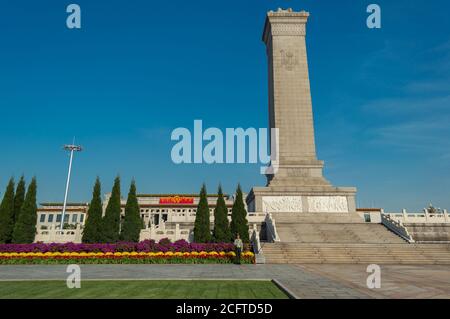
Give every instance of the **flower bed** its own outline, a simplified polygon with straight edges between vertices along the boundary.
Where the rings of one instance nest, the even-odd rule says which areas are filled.
[[[167,253],[159,252],[155,253],[151,252],[134,252],[98,253],[72,252],[61,253],[57,252],[37,253],[0,253],[0,264],[70,264],[74,263],[79,264],[158,264],[196,263],[198,264],[211,263],[233,263],[235,256],[235,252],[203,252],[165,252]],[[250,264],[254,262],[254,256],[252,252],[246,252],[241,254],[241,262]]]
[[[73,263],[80,264],[152,264],[156,263],[160,264],[195,263],[233,263],[236,256],[233,250],[234,246],[231,244],[203,244],[189,243],[185,241],[179,241],[172,243],[164,238],[159,243],[149,240],[138,243],[94,244],[76,244],[72,243],[60,244],[45,244],[41,243],[29,244],[0,244],[0,264],[69,264]],[[246,249],[241,256],[242,263],[254,263],[254,254]]]
[[[186,252],[203,251],[210,252],[214,251],[218,252],[222,251],[229,252],[234,250],[234,245],[230,243],[208,243],[204,244],[198,243],[189,243],[184,240],[179,240],[173,243],[172,243],[167,239],[162,239],[157,243],[153,240],[146,240],[138,243],[130,242],[121,242],[110,244],[105,244],[101,243],[97,244],[82,244],[68,243],[60,244],[56,243],[46,244],[42,243],[24,244],[0,244],[0,252],[39,252],[43,253],[50,252],[105,252],[147,252]],[[247,245],[244,250],[250,250],[250,246]]]

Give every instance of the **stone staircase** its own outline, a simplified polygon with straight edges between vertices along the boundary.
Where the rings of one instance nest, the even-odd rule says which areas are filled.
[[[336,264],[450,264],[450,244],[410,244],[381,224],[365,223],[359,215],[355,214],[286,214],[278,213],[273,215],[278,235],[281,241],[274,243],[262,243],[262,249],[266,263],[323,264],[321,263]]]
[[[341,244],[319,243],[310,244],[300,243],[278,242],[280,243],[263,243],[262,248],[265,258],[265,263],[278,264],[282,263],[297,264],[399,264],[446,264],[450,265],[450,244],[356,244]]]
[[[312,214],[298,215],[288,214],[286,215],[278,214],[273,216],[276,222],[278,234],[282,242],[311,243],[405,243],[403,239],[387,229],[383,225],[379,224],[365,223],[359,215],[355,214]]]

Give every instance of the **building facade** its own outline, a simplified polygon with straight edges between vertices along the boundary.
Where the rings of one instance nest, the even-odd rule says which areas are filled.
[[[158,240],[162,238],[168,238],[172,240],[184,239],[192,242],[195,219],[198,204],[200,198],[198,194],[138,194],[137,197],[140,211],[140,215],[145,228],[141,231],[141,240],[148,239]],[[37,220],[37,232],[36,241],[50,242],[51,241],[58,242],[69,241],[80,242],[82,231],[87,219],[89,218],[88,213],[89,203],[68,203],[64,219],[64,230],[58,229],[61,223],[63,203],[41,203],[38,209]],[[216,206],[218,195],[214,194],[208,194],[207,198],[210,211],[211,228],[214,222],[214,210]],[[260,225],[264,219],[264,214],[250,213],[247,217],[249,222]],[[228,217],[231,222],[232,208],[235,198],[225,193],[224,198],[228,211]],[[103,201],[103,213],[105,213],[111,194],[106,194]],[[121,218],[124,219],[125,211],[126,199],[121,198]],[[61,239],[58,239],[54,233],[60,234]],[[71,241],[66,239],[70,237]]]

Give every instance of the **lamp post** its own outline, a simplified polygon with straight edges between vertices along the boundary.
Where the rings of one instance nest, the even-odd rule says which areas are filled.
[[[65,214],[66,210],[69,187],[71,175],[72,164],[74,152],[77,151],[77,152],[82,151],[82,147],[72,144],[67,144],[69,145],[64,145],[64,150],[69,151],[70,151],[70,157],[69,166],[66,184],[63,208],[61,219],[60,230],[63,230]]]

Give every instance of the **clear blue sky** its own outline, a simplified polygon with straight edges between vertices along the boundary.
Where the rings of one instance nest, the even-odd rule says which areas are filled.
[[[2,193],[10,176],[37,176],[39,201],[62,201],[69,157],[60,148],[75,136],[86,150],[75,158],[73,182],[70,194],[70,201],[89,201],[95,176],[100,175],[104,192],[109,191],[115,174],[121,174],[124,193],[132,177],[136,177],[139,193],[170,193],[197,192],[202,182],[206,182],[210,192],[215,192],[219,181],[230,194],[239,181],[246,192],[254,185],[264,186],[265,180],[259,173],[259,165],[174,165],[170,158],[170,132],[177,127],[192,127],[194,119],[202,119],[206,127],[267,127],[267,69],[265,51],[261,36],[266,11],[280,7],[310,10],[307,39],[318,155],[326,164],[325,173],[335,186],[358,186],[358,205],[383,207],[389,210],[419,210],[431,201],[438,206],[450,208],[450,18],[450,2],[446,0],[420,1],[403,0],[363,1],[358,0],[248,1],[223,0],[133,1],[97,0],[49,1],[2,0],[0,4],[0,145],[0,188]],[[68,30],[65,24],[67,4],[79,3],[82,10],[82,30]],[[369,30],[365,25],[367,5],[374,2],[382,7],[382,30]]]

